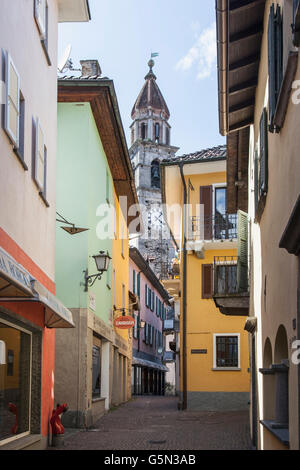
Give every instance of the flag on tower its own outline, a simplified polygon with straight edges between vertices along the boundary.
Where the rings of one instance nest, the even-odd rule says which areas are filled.
[[[159,53],[151,53],[151,59],[155,57],[158,57],[159,55]]]

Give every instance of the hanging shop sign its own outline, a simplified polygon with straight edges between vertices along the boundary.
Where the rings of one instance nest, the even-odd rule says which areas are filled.
[[[129,329],[133,328],[135,324],[135,320],[130,316],[120,316],[114,320],[114,325],[116,328],[123,329]]]

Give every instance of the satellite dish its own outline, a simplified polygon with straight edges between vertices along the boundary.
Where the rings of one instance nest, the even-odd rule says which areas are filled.
[[[70,43],[65,50],[63,55],[61,59],[58,64],[58,71],[62,74],[64,70],[68,65],[70,58],[72,47]]]

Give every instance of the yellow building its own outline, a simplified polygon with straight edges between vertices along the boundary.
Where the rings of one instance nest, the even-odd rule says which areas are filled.
[[[227,214],[226,205],[226,147],[221,146],[183,157],[178,157],[162,163],[162,187],[165,215],[180,252],[180,286],[181,296],[180,319],[180,404],[183,409],[211,410],[247,410],[249,399],[249,364],[248,337],[244,329],[245,320],[243,311],[236,311],[234,316],[224,316],[216,306],[213,298],[215,285],[219,293],[226,294],[235,288],[239,270],[237,261],[238,239],[238,214]]]

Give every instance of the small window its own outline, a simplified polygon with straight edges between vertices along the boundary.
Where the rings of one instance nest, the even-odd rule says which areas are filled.
[[[20,117],[20,80],[19,75],[15,66],[9,54],[7,52],[6,69],[6,95],[5,118],[5,130],[9,137],[13,145],[17,148],[19,147]]]
[[[167,126],[166,131],[166,145],[170,145],[170,130]]]
[[[161,185],[160,180],[160,166],[159,161],[155,160],[151,163],[151,187],[155,188],[160,189]]]
[[[141,128],[141,137],[144,141],[146,139],[147,135],[147,125],[144,123],[142,123]]]
[[[240,347],[239,342],[240,340],[239,335],[219,334],[214,334],[214,368],[225,368],[223,369],[230,368],[228,369],[236,368],[240,368],[240,357],[239,359],[240,351]]]
[[[160,139],[160,125],[161,124],[157,123],[155,125],[155,142],[159,143]]]

